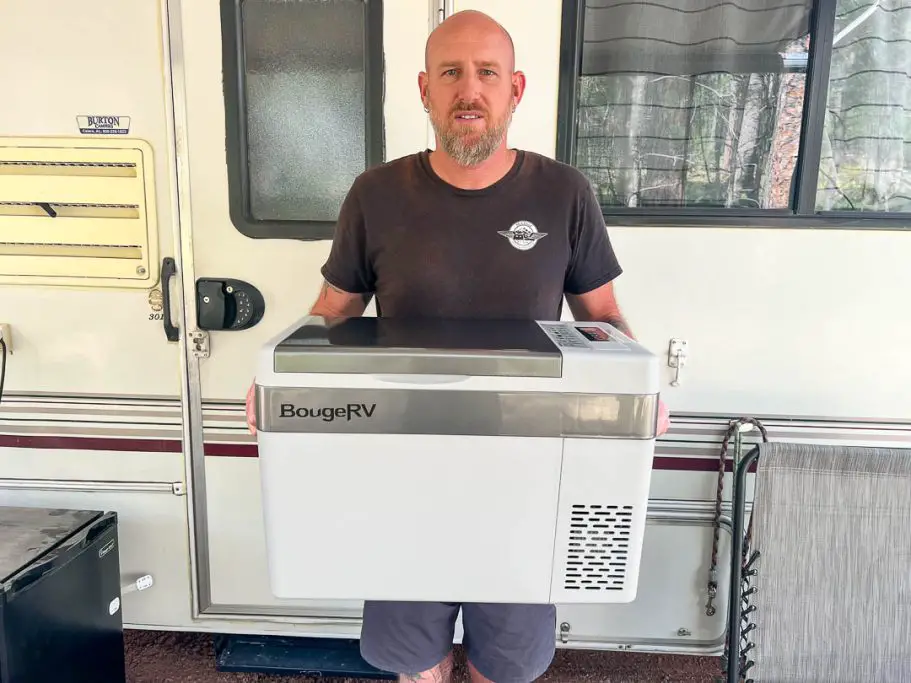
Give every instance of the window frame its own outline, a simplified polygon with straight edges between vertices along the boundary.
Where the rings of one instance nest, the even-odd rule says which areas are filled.
[[[248,0],[220,0],[223,80],[229,208],[229,214],[234,227],[245,236],[257,239],[295,239],[304,241],[331,240],[337,222],[313,219],[287,220],[261,220],[254,217],[251,211],[247,138],[245,83],[245,63],[243,49],[243,25],[241,17],[242,5]],[[384,135],[384,111],[383,0],[361,0],[365,7],[364,41],[365,107],[365,169],[382,162],[385,154]]]
[[[882,230],[911,230],[911,212],[841,211],[817,211],[815,207],[817,176],[823,142],[830,66],[836,17],[836,0],[814,0],[810,18],[810,46],[801,123],[801,133],[794,175],[792,208],[762,209],[699,207],[645,207],[627,208],[602,206],[602,214],[607,225],[645,227],[691,227],[836,228],[858,228]],[[584,34],[585,0],[562,0],[556,160],[574,166],[580,77],[582,58],[582,38]]]

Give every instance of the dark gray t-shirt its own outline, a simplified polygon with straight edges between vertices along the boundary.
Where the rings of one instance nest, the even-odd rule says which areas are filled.
[[[395,317],[561,319],[563,293],[582,294],[615,279],[622,271],[609,240],[600,207],[586,177],[574,168],[529,151],[518,151],[514,167],[496,184],[480,190],[460,190],[443,181],[431,168],[426,150],[368,170],[358,177],[342,205],[329,257],[321,272],[330,285],[351,293],[370,293],[376,295],[378,316]]]

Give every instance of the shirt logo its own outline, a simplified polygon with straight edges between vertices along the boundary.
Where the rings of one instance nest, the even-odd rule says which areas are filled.
[[[497,232],[507,239],[512,246],[518,250],[525,251],[532,249],[537,243],[541,239],[549,233],[539,232],[535,226],[529,221],[522,220],[513,224],[509,230]]]

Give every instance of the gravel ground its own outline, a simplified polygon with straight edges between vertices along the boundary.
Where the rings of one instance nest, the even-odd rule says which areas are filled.
[[[212,638],[207,634],[127,630],[125,634],[128,683],[362,683],[377,683],[360,679],[316,679],[300,676],[273,676],[258,674],[220,673],[216,671]],[[711,683],[719,672],[719,664],[716,658],[558,650],[554,663],[539,683]],[[468,683],[464,667],[460,664],[454,681]]]

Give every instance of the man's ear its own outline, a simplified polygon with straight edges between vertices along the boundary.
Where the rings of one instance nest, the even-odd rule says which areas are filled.
[[[419,92],[422,104],[425,110],[429,107],[428,96],[428,76],[426,72],[420,72],[418,76],[418,80]]]
[[[526,77],[522,71],[514,71],[512,79],[512,87],[513,103],[514,107],[517,107],[521,101],[526,87]]]

